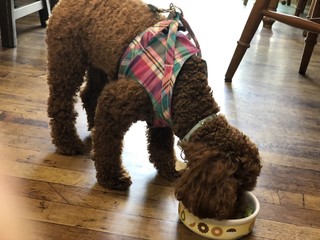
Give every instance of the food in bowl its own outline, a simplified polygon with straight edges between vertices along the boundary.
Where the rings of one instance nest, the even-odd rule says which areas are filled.
[[[200,219],[188,211],[180,201],[179,203],[179,217],[183,224],[192,231],[202,236],[213,239],[238,239],[250,233],[254,227],[255,221],[260,209],[260,205],[258,200],[253,193],[249,192],[245,192],[244,199],[246,203],[246,209],[243,210],[245,216],[236,219],[218,220],[208,218],[204,219]]]

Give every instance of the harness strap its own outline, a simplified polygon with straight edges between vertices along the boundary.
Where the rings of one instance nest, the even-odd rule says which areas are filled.
[[[183,16],[184,15],[181,15],[180,20],[188,32],[188,33],[190,36],[189,40],[191,38],[192,38],[196,46],[199,50],[199,51],[196,55],[201,58],[202,56],[201,52],[200,45],[194,33],[189,24],[185,19]]]
[[[175,7],[171,6],[170,15],[167,19],[159,22],[138,35],[129,45],[122,57],[120,61],[118,77],[128,77],[136,80],[145,88],[151,99],[155,113],[153,127],[170,127],[173,125],[171,117],[171,102],[174,84],[181,68],[187,59],[200,51],[190,40],[188,36],[179,32],[180,22],[182,15],[182,11],[177,12]],[[187,23],[185,28],[190,28]]]
[[[174,5],[171,3],[169,7],[169,9],[165,9],[159,8],[151,4],[148,4],[149,7],[152,11],[160,13],[169,13],[167,19],[173,19],[175,18],[177,13],[177,8],[180,12],[179,15],[180,13],[179,19],[182,24],[182,28],[183,26],[188,33],[189,39],[189,40],[192,39],[199,50],[199,51],[196,55],[202,58],[200,45],[192,29],[189,24],[186,20],[183,15],[183,11],[178,7]]]

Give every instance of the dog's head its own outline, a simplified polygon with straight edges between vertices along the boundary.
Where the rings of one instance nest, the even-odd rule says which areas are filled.
[[[237,206],[244,191],[250,191],[255,187],[257,178],[260,173],[261,165],[258,150],[249,138],[236,129],[227,124],[225,118],[219,117],[208,124],[197,131],[191,136],[190,141],[180,144],[183,150],[187,161],[187,166],[182,175],[178,180],[175,193],[178,200],[181,201],[188,210],[200,218],[205,218],[226,219],[237,215]]]

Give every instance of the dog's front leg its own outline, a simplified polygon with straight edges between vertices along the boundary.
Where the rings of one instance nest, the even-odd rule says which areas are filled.
[[[147,133],[148,139],[148,145],[149,159],[151,163],[153,163],[159,174],[163,177],[171,181],[176,180],[181,174],[175,169],[176,159],[174,149],[174,136],[173,131],[169,128],[156,128],[148,127]]]
[[[112,101],[113,97],[107,87],[102,93],[98,101],[95,118],[95,125],[92,132],[93,148],[93,159],[95,162],[96,172],[97,170],[96,176],[99,184],[107,188],[119,190],[126,190],[132,183],[129,175],[122,164],[122,160],[121,156],[123,147],[123,139],[125,134],[131,125],[131,121],[127,119],[123,119],[118,115],[121,114],[121,110],[117,113],[111,110],[118,107],[117,100]]]
[[[134,80],[124,79],[120,79],[105,86],[99,97],[95,117],[95,125],[93,129],[92,140],[93,138],[93,158],[95,162],[95,166],[97,171],[97,179],[100,184],[105,187],[120,190],[126,190],[131,184],[131,180],[129,175],[123,166],[121,157],[123,145],[123,139],[125,134],[133,123],[139,120],[147,121],[149,116],[153,117],[152,112],[153,112],[151,102],[146,92],[141,85]]]

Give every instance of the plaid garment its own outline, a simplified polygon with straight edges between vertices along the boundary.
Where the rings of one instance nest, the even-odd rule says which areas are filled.
[[[164,20],[149,28],[134,39],[124,53],[121,60],[119,70],[119,77],[128,77],[137,80],[147,91],[151,99],[155,113],[153,127],[163,127],[172,126],[171,115],[171,101],[174,83],[185,61],[194,54],[199,51],[186,36],[178,31],[180,13],[176,13],[175,18],[170,20]],[[169,27],[167,35],[164,30],[168,28]]]

